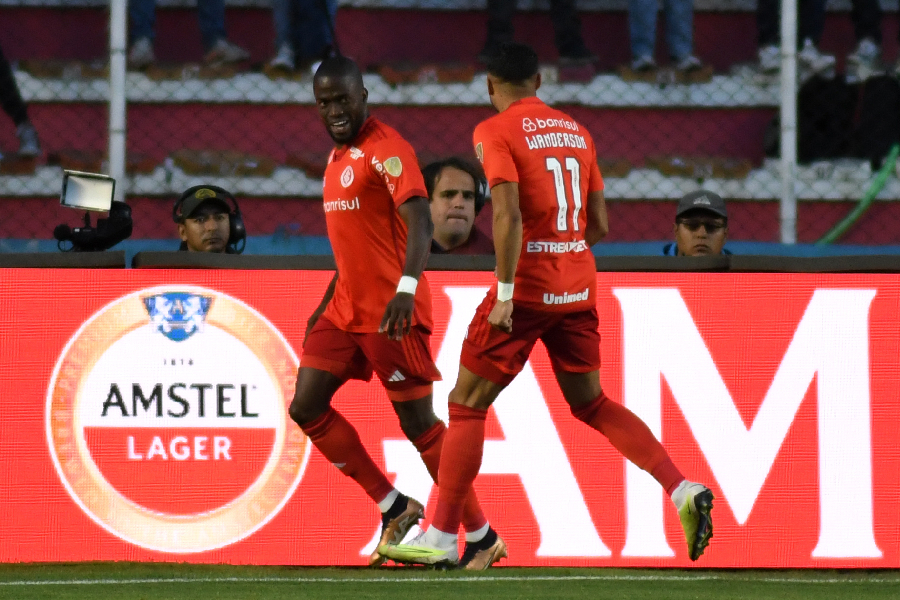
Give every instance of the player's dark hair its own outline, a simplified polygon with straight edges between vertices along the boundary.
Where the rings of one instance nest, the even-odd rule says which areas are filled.
[[[452,156],[441,160],[433,162],[425,166],[422,170],[428,196],[430,201],[441,172],[448,167],[455,168],[468,174],[472,177],[475,187],[475,210],[476,216],[484,206],[486,199],[487,180],[481,167],[472,162],[457,156]]]
[[[358,82],[361,87],[363,83],[362,74],[356,62],[349,58],[344,56],[339,55],[325,58],[316,71],[314,78],[314,82],[326,77],[335,78],[350,78]]]
[[[515,42],[504,42],[488,60],[486,65],[488,73],[508,83],[521,84],[538,74],[538,57],[535,51],[528,45]]]

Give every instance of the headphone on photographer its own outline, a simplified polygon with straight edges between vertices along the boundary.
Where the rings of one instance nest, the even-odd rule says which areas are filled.
[[[178,224],[182,224],[187,216],[181,212],[186,201],[193,197],[199,200],[191,211],[207,200],[216,199],[231,205],[229,213],[229,235],[226,253],[242,254],[246,244],[246,230],[239,206],[233,195],[225,189],[217,186],[204,184],[195,186],[188,189],[175,201],[172,211],[173,221]]]

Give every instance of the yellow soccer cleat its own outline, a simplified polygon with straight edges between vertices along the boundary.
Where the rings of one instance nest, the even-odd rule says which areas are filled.
[[[454,567],[459,563],[458,549],[455,543],[447,548],[440,548],[428,542],[426,532],[422,532],[407,544],[386,544],[379,547],[378,551],[383,557],[391,559],[399,563],[439,566]]]
[[[701,556],[708,545],[713,533],[713,525],[711,517],[714,496],[709,488],[697,483],[687,483],[684,491],[685,495],[681,505],[677,508],[679,516],[687,541],[690,559],[694,562]]]

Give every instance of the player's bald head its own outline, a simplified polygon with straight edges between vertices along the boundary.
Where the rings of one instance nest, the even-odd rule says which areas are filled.
[[[349,86],[363,88],[363,83],[362,74],[356,62],[349,58],[343,56],[327,57],[317,69],[314,78],[314,85],[326,80],[339,80],[345,82]]]
[[[538,72],[538,57],[535,51],[528,45],[514,42],[505,42],[500,45],[498,49],[487,62],[487,73],[498,82],[521,86],[526,85],[535,78]]]

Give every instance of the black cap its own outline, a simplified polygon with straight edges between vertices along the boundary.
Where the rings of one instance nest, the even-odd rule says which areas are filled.
[[[677,207],[676,218],[689,211],[694,210],[705,210],[727,219],[727,210],[724,200],[718,195],[712,192],[704,190],[699,190],[687,194],[680,199]]]
[[[228,198],[215,190],[207,187],[201,187],[183,201],[180,208],[180,217],[182,221],[186,218],[188,218],[203,204],[210,202],[215,202],[219,204],[224,208],[224,212],[230,212],[230,206],[228,202]]]

